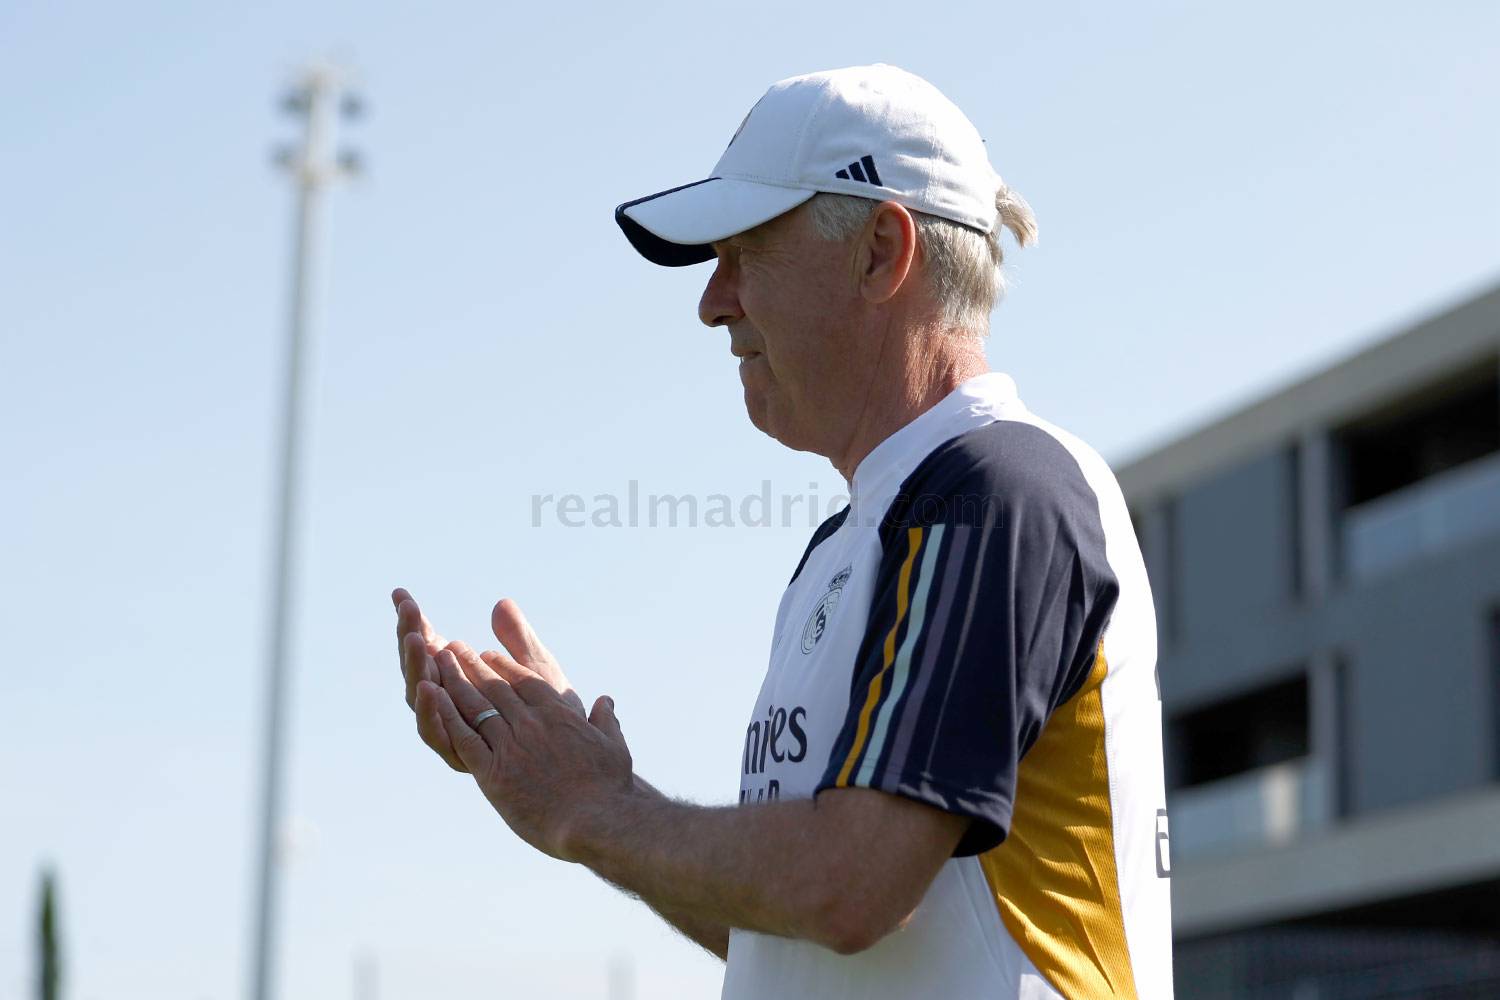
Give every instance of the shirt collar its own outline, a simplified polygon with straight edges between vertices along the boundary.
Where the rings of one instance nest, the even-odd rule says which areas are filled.
[[[858,523],[878,523],[906,478],[938,446],[965,432],[1000,419],[1004,411],[1021,409],[1021,405],[1013,378],[1001,372],[988,372],[967,379],[942,399],[879,443],[857,466],[852,482],[850,512]]]

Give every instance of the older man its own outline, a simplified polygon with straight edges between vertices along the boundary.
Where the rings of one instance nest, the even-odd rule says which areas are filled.
[[[599,698],[589,714],[513,602],[497,605],[492,626],[505,651],[481,652],[437,637],[405,590],[395,592],[404,677],[422,738],[454,767],[469,772],[512,831],[555,858],[582,863],[634,895],[726,963],[725,998],[1171,997],[1166,836],[1154,619],[1147,580],[1120,491],[1104,462],[1081,442],[1029,413],[1008,376],[989,372],[982,344],[999,285],[1002,229],[1024,246],[1036,235],[1031,211],[994,173],[975,127],[929,83],[893,67],[872,65],[781,80],[747,114],[710,178],[621,205],[615,217],[638,252],[659,265],[717,261],[698,308],[704,324],[727,329],[753,424],[789,447],[824,454],[850,483],[851,504],[817,529],[793,574],[775,620],[767,674],[746,731],[738,805],[711,809],[669,800],[636,775],[610,698]]]

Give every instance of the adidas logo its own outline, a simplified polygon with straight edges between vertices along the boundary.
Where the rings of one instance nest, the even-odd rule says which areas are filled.
[[[859,161],[849,164],[847,168],[838,170],[835,176],[841,179],[849,179],[881,186],[881,181],[871,156],[867,154],[861,157]]]

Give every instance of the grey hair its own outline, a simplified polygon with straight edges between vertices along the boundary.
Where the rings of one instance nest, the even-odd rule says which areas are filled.
[[[1035,244],[1038,234],[1037,222],[1028,203],[1001,181],[996,193],[997,225],[989,235],[947,219],[913,211],[919,243],[925,258],[925,270],[942,310],[942,323],[980,336],[988,330],[989,315],[1006,290],[1000,232],[1009,228],[1020,248]],[[878,201],[866,197],[820,192],[809,201],[813,226],[824,240],[843,242],[849,240],[865,225]]]

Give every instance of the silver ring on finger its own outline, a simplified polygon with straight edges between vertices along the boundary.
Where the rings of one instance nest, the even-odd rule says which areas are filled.
[[[471,726],[477,730],[482,723],[490,718],[498,716],[502,713],[497,709],[492,707],[483,711],[476,716]]]

